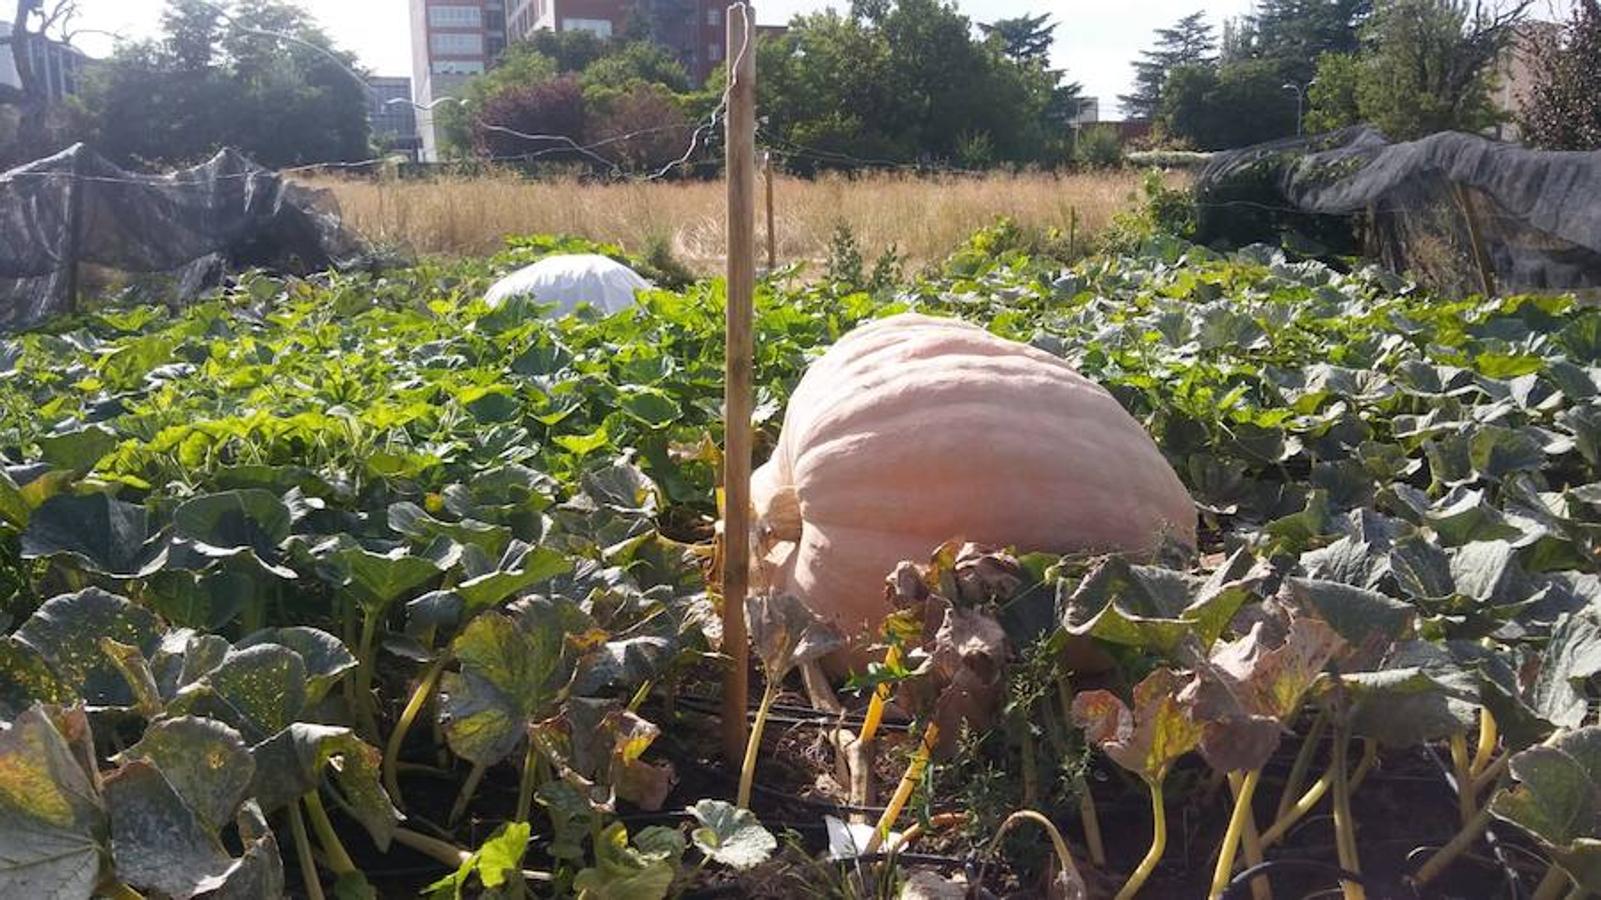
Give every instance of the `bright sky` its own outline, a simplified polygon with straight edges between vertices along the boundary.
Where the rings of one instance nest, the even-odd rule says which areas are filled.
[[[1059,23],[1054,63],[1084,85],[1086,96],[1100,98],[1103,119],[1117,117],[1116,95],[1130,92],[1133,60],[1152,42],[1152,32],[1199,8],[1205,8],[1220,32],[1223,19],[1248,13],[1253,0],[1075,0],[957,0],[967,15],[981,21],[1049,11]],[[301,0],[342,47],[353,51],[377,74],[410,75],[410,46],[408,0]],[[155,28],[164,0],[80,0],[80,26],[138,36],[149,35]],[[787,22],[793,15],[832,7],[848,8],[849,0],[757,0],[758,20],[765,25]],[[78,42],[93,54],[107,52],[111,42],[100,35],[83,35]],[[1542,0],[1537,9],[1548,4],[1565,7],[1572,0]]]

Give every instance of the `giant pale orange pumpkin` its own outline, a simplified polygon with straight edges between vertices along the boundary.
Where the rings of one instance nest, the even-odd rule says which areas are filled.
[[[808,369],[790,402],[775,453],[754,475],[752,490],[759,534],[758,584],[799,595],[816,613],[852,633],[871,632],[886,614],[885,577],[902,560],[924,560],[934,547],[952,538],[1027,551],[1153,553],[1171,541],[1194,548],[1196,520],[1190,496],[1149,436],[1110,394],[1046,351],[1006,340],[961,321],[905,313],[851,331]]]

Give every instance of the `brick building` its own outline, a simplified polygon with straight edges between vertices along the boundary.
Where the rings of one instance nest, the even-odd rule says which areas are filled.
[[[438,138],[434,120],[438,104],[456,96],[468,80],[482,74],[500,58],[507,44],[506,0],[411,0],[413,59],[413,88],[415,101],[421,108],[417,110],[417,128],[421,141],[421,158],[425,161],[439,160]]]
[[[694,81],[701,82],[723,63],[725,39],[724,13],[727,0],[507,0],[508,34],[513,41],[526,39],[538,30],[563,31],[586,30],[605,38],[621,35],[631,29],[633,15],[644,14],[650,21],[637,30],[651,34],[654,39],[675,52]]]
[[[726,26],[724,18],[727,0],[411,0],[415,97],[422,109],[417,112],[423,160],[432,162],[440,157],[432,107],[442,99],[455,96],[466,82],[494,65],[510,41],[526,40],[539,31],[588,31],[607,39],[634,32],[645,33],[675,53],[695,83],[703,82],[725,64]],[[636,14],[649,17],[643,25],[631,21]],[[761,28],[764,34],[783,29]]]

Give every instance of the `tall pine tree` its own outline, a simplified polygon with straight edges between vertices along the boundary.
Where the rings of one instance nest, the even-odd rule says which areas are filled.
[[[1169,28],[1159,29],[1156,33],[1156,45],[1142,54],[1143,58],[1134,64],[1136,72],[1134,93],[1118,97],[1125,115],[1131,119],[1148,121],[1154,119],[1160,109],[1162,93],[1170,73],[1177,67],[1215,66],[1217,45],[1212,24],[1205,21],[1205,11],[1198,11],[1183,18]]]
[[[1277,63],[1285,79],[1305,86],[1315,76],[1317,59],[1326,53],[1353,53],[1359,50],[1361,29],[1373,14],[1373,0],[1260,0],[1258,10],[1251,19],[1251,54],[1254,58]]]

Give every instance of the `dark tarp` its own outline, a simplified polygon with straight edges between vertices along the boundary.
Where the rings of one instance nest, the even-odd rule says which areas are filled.
[[[366,249],[341,223],[330,200],[322,193],[287,183],[281,174],[255,164],[235,150],[224,150],[203,165],[165,175],[130,174],[80,145],[0,175],[0,330],[21,330],[73,311],[77,264],[137,275],[166,274],[173,284],[165,299],[176,304],[191,299],[230,267],[258,266],[295,275],[365,263]]]
[[[1295,229],[1331,244],[1326,217],[1362,217],[1370,248],[1388,267],[1420,276],[1434,286],[1466,292],[1481,290],[1484,270],[1488,270],[1492,289],[1506,291],[1601,290],[1601,152],[1546,152],[1459,133],[1444,133],[1396,145],[1372,128],[1360,127],[1324,135],[1284,140],[1219,155],[1201,172],[1196,189],[1204,240],[1277,239],[1271,230]]]

